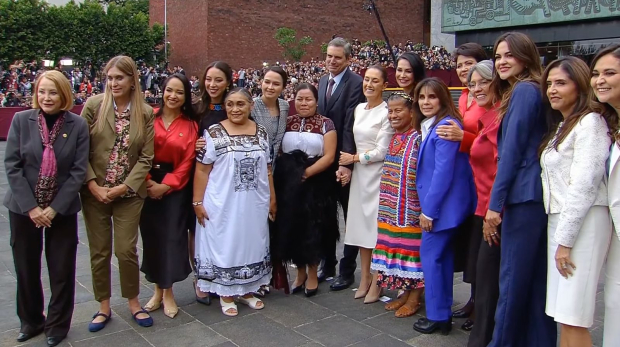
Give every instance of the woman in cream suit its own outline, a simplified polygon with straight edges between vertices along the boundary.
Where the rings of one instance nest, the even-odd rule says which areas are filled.
[[[358,105],[355,111],[353,130],[357,153],[353,155],[341,152],[339,165],[344,166],[355,163],[351,181],[345,239],[345,245],[359,246],[361,255],[362,277],[359,288],[355,294],[356,299],[365,297],[364,303],[378,302],[380,292],[375,276],[371,276],[370,269],[372,253],[377,241],[377,223],[379,200],[379,190],[383,161],[388,148],[390,140],[394,132],[388,119],[387,105],[382,98],[382,92],[387,86],[387,71],[381,66],[376,65],[371,67],[366,71],[363,83],[363,90],[368,102]]]
[[[564,57],[549,64],[543,75],[543,101],[551,106],[546,115],[549,131],[540,148],[544,204],[548,215],[547,246],[547,281],[546,314],[561,324],[560,337],[560,346],[592,346],[592,341],[588,329],[593,323],[598,280],[603,265],[611,234],[611,222],[607,205],[607,189],[604,182],[605,166],[609,153],[610,138],[605,118],[592,110],[599,108],[597,103],[591,101],[589,89],[590,71],[584,61],[574,57]]]
[[[120,275],[121,295],[128,300],[128,305],[134,320],[138,325],[146,327],[153,325],[152,317],[140,306],[138,299],[140,284],[137,249],[138,229],[141,212],[147,192],[146,176],[151,168],[154,152],[153,110],[145,103],[141,94],[137,69],[134,61],[126,56],[118,56],[111,59],[105,67],[107,82],[104,94],[89,98],[82,112],[90,127],[90,152],[85,185],[81,192],[82,208],[89,243],[94,294],[96,300],[100,302],[100,307],[89,326],[89,331],[95,332],[104,328],[111,318],[110,300],[111,294],[111,270],[112,242],[114,242],[114,253],[117,257]]]
[[[620,345],[620,290],[620,163],[620,135],[618,131],[618,120],[620,113],[620,44],[615,44],[607,47],[598,52],[591,64],[591,86],[599,102],[603,103],[606,109],[604,113],[607,118],[610,129],[610,133],[614,135],[614,140],[611,146],[611,151],[607,166],[608,182],[608,201],[615,232],[612,232],[611,243],[609,250],[606,267],[605,292],[605,310],[603,347],[614,347]]]

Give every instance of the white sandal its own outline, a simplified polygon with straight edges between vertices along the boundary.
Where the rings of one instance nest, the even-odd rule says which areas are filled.
[[[225,302],[220,296],[220,301],[222,313],[227,316],[232,317],[236,316],[238,315],[238,311],[237,306],[234,301],[230,302]],[[227,311],[234,308],[235,312],[231,313]]]
[[[236,300],[240,303],[246,305],[255,310],[260,310],[264,308],[264,303],[260,299],[253,296],[250,298],[245,298],[241,296],[239,296]],[[257,303],[263,303],[263,305],[259,307]]]

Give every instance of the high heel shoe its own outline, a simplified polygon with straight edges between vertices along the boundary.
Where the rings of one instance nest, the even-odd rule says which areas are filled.
[[[196,281],[194,281],[194,288],[196,300],[199,303],[208,306],[211,304],[211,300],[210,293],[205,293],[208,294],[204,297],[200,297],[198,294],[198,291],[196,283]]]
[[[302,292],[304,290],[305,286],[306,285],[302,284],[296,287],[293,287],[291,290],[291,294],[296,294]]]
[[[363,298],[367,295],[370,288],[372,284],[372,281],[370,281],[367,287],[364,291],[361,290],[361,286],[359,286],[355,293],[354,298],[357,299]]]
[[[452,320],[444,321],[443,322],[433,321],[426,318],[421,318],[413,325],[413,329],[418,332],[425,334],[431,334],[440,329],[441,335],[449,335],[452,327]]]
[[[304,293],[307,298],[309,298],[315,296],[318,292],[318,286],[317,288],[311,289],[305,288]]]
[[[369,304],[374,303],[379,301],[383,293],[383,288],[379,288],[379,291],[377,295],[373,297],[369,297],[368,294],[370,294],[369,292],[364,298],[364,304]],[[369,291],[370,292],[370,288]]]
[[[172,309],[166,308],[164,306],[164,314],[168,317],[172,319],[175,318],[175,317],[178,313],[179,312],[178,307]]]

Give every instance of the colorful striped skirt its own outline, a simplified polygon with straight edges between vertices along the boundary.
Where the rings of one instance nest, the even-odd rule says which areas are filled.
[[[372,255],[372,262],[371,266],[372,270],[378,271],[378,285],[389,290],[410,290],[424,287],[424,279],[420,257],[420,248],[422,236],[422,230],[418,227],[404,227],[394,226],[384,222],[379,221],[378,226],[378,236],[377,243]]]

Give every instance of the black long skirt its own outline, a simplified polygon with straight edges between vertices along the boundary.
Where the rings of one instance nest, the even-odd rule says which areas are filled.
[[[191,207],[188,203],[188,194],[192,194],[187,187],[181,190],[166,195],[160,200],[146,198],[141,215],[140,226],[144,249],[141,270],[145,275],[147,280],[152,283],[156,283],[160,288],[165,289],[171,288],[173,283],[185,280],[192,271],[189,262],[187,220]]]
[[[282,154],[277,160],[274,176],[274,182],[277,200],[277,217],[272,229],[272,239],[271,250],[274,257],[286,262],[291,262],[298,266],[316,265],[327,255],[339,238],[337,200],[338,188],[334,172],[330,169],[302,181],[302,177],[306,168],[315,163],[320,158],[308,158],[306,154],[300,151],[295,151],[288,154]]]

